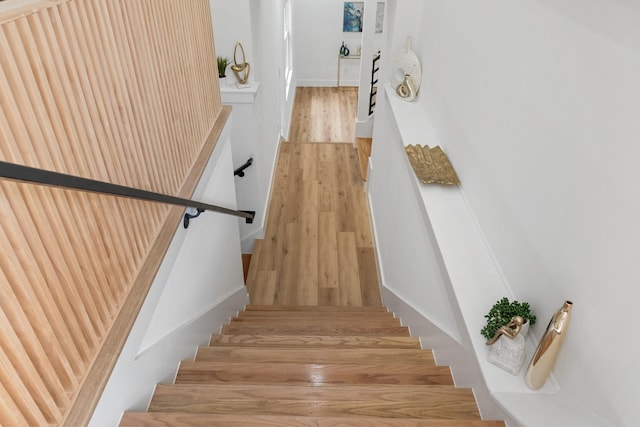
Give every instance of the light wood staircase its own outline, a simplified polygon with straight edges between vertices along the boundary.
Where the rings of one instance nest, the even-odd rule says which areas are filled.
[[[124,413],[120,426],[126,427],[139,426],[312,426],[327,427],[350,426],[392,426],[485,427],[504,426],[503,421],[482,421],[471,389],[455,388],[449,368],[435,365],[432,352],[420,349],[418,338],[411,338],[406,328],[383,307],[248,306],[224,327],[221,334],[212,336],[209,347],[199,347],[195,360],[181,362],[175,384],[158,384],[147,413]]]

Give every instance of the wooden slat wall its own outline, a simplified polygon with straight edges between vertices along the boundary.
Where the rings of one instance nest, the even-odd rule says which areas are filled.
[[[168,194],[179,194],[221,111],[208,0],[97,0],[33,1],[8,0],[0,9],[0,158],[5,161],[132,186]],[[32,425],[59,424],[67,413],[167,217],[169,206],[0,180],[0,400],[0,425]]]

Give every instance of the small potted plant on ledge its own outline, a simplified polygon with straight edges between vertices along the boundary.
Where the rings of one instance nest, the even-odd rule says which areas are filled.
[[[221,83],[221,86],[225,81],[226,83],[226,70],[229,64],[230,60],[228,57],[218,56],[217,59],[217,63],[219,79]]]
[[[486,325],[481,329],[481,333],[487,340],[491,340],[499,328],[508,324],[514,316],[520,316],[526,321],[521,332],[524,336],[529,325],[534,325],[536,321],[536,317],[531,311],[529,303],[521,303],[516,300],[511,302],[505,297],[495,303],[487,315],[483,316],[487,319]]]

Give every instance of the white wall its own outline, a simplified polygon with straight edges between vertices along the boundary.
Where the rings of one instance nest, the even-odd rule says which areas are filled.
[[[232,66],[233,62],[233,55],[236,42],[240,42],[244,48],[247,56],[247,61],[252,62],[254,55],[253,37],[251,27],[248,23],[250,12],[250,0],[210,0],[210,5],[212,13],[212,23],[214,31],[214,38],[216,55],[228,57]],[[228,69],[227,77],[234,79],[232,70]],[[250,67],[254,67],[253,63]]]
[[[640,152],[636,139],[640,131],[640,122],[636,117],[640,107],[640,4],[597,0],[555,2],[547,1],[507,1],[435,0],[424,3],[419,25],[414,26],[415,47],[423,64],[423,83],[418,101],[424,107],[463,184],[462,188],[514,296],[531,303],[541,322],[532,329],[539,338],[550,316],[566,298],[574,302],[573,320],[554,370],[563,395],[576,399],[607,417],[613,425],[636,426],[640,418],[635,382],[640,376],[640,369],[634,357],[640,346],[631,338],[625,325],[632,324],[635,302],[640,295],[636,281],[640,274],[640,229],[635,225],[640,212],[640,170],[635,164]],[[408,14],[403,2],[396,2],[396,14]]]
[[[355,56],[358,45],[362,46],[362,33],[346,33],[342,31],[344,0],[293,0],[294,11],[293,16],[293,24],[295,35],[295,64],[297,76],[297,86],[315,86],[324,87],[335,86],[337,82],[337,72],[338,58],[341,44],[344,40],[350,50],[350,54]],[[340,82],[341,86],[358,86],[360,77],[360,60],[343,60],[341,66],[341,73]],[[365,16],[369,13],[375,13],[375,9],[369,11],[365,6]]]
[[[253,225],[243,227],[243,236],[248,238],[243,244],[243,252],[251,252],[253,239],[262,237],[278,148],[283,128],[288,130],[295,93],[295,89],[286,90],[284,80],[283,12],[284,0],[266,2],[258,0],[211,0],[211,9],[213,20],[216,51],[219,56],[228,49],[232,58],[234,41],[241,41],[246,48],[247,59],[251,67],[250,81],[259,82],[260,86],[251,109],[252,123],[237,122],[236,126],[253,126],[253,131],[244,134],[255,135],[255,140],[241,142],[252,149],[240,151],[252,152],[255,162],[247,172],[254,185],[250,197],[240,193],[240,200],[252,200],[239,208],[246,210],[256,210],[256,217]],[[238,167],[248,159],[243,158],[233,160]],[[227,78],[235,79],[232,75]]]
[[[211,334],[217,332],[248,300],[243,279],[237,218],[210,212],[204,212],[185,230],[180,224],[148,294],[90,422],[91,426],[116,426],[125,410],[145,411],[156,384],[173,382],[180,360],[193,359],[197,345],[206,345]],[[228,122],[192,199],[234,208],[235,198],[231,160],[230,139]]]

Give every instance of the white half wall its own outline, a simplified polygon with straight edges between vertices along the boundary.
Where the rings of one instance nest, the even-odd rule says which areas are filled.
[[[197,345],[206,345],[211,334],[219,332],[221,326],[248,302],[242,270],[238,223],[235,217],[205,211],[185,230],[180,223],[172,241],[90,422],[91,426],[116,426],[125,410],[145,411],[157,383],[173,382],[180,360],[194,358]],[[227,124],[193,196],[195,200],[235,208],[235,195],[231,159],[229,123]]]

